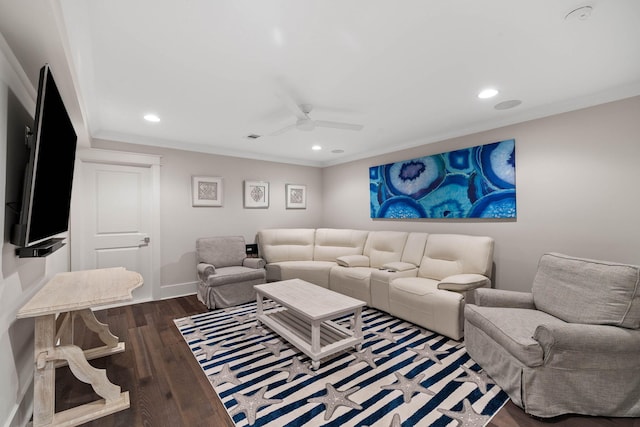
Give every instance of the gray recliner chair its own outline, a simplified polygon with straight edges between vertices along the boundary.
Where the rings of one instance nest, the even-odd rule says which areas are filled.
[[[516,404],[532,415],[540,417],[551,417],[570,413],[599,416],[628,417],[640,417],[640,267],[603,261],[582,259],[552,253],[543,255],[539,262],[531,293],[491,289],[476,289],[474,303],[465,306],[465,343],[468,353]]]
[[[197,293],[198,299],[210,309],[219,308],[224,308],[241,304],[256,300],[254,285],[266,283],[265,261],[260,258],[247,258],[245,242],[243,236],[223,236],[196,239],[197,274],[200,280]]]

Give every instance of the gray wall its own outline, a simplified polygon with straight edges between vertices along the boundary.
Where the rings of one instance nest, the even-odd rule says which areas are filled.
[[[317,168],[199,153],[98,140],[92,145],[96,148],[161,155],[160,182],[161,202],[161,284],[163,297],[179,294],[189,289],[195,290],[197,277],[195,271],[195,240],[200,237],[220,235],[242,235],[247,243],[253,243],[259,229],[285,227],[317,227],[322,221],[322,170]],[[191,207],[191,176],[222,176],[224,190],[223,207]],[[268,209],[243,209],[243,180],[259,180],[268,181],[270,185],[270,203]],[[303,184],[307,186],[307,209],[285,209],[285,184]],[[184,290],[172,293],[171,288]]]
[[[15,246],[9,243],[9,231],[13,214],[4,204],[13,200],[17,191],[12,181],[7,187],[7,171],[14,169],[16,165],[7,163],[8,144],[21,144],[23,140],[20,128],[29,123],[21,123],[25,119],[30,120],[35,109],[34,90],[23,85],[26,78],[15,62],[9,60],[0,36],[0,199],[3,203],[3,209],[0,209],[0,222],[3,226],[3,238],[0,264],[0,424],[7,426],[25,425],[29,419],[32,402],[33,358],[33,343],[34,323],[33,319],[16,320],[16,313],[33,295],[41,286],[58,272],[68,271],[69,259],[68,245],[47,257],[42,259],[20,259],[15,256]]]
[[[640,178],[640,96],[589,108],[562,114],[350,163],[323,169],[323,226],[384,230],[413,230],[434,233],[460,233],[492,236],[495,240],[495,286],[499,288],[526,291],[530,290],[539,257],[546,252],[553,251],[584,257],[640,264],[640,192],[637,188]],[[371,219],[369,211],[368,167],[494,142],[511,138],[516,139],[517,220],[417,220],[407,221]]]

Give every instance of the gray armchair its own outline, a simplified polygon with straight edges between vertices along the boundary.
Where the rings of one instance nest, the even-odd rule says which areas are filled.
[[[197,296],[200,301],[210,309],[234,306],[256,300],[256,295],[253,285],[266,283],[265,261],[260,258],[247,258],[245,243],[243,236],[224,236],[222,237],[210,237],[197,239],[196,245],[197,267],[197,272],[199,280]]]
[[[570,413],[590,415],[622,417],[640,417],[640,267],[636,266],[576,258],[558,254],[544,254],[540,260],[531,293],[525,293],[492,289],[476,289],[475,303],[465,306],[465,343],[468,353],[501,388],[505,390],[514,402],[528,413],[540,417],[550,417]]]

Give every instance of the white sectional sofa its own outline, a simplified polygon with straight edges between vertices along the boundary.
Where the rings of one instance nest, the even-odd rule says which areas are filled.
[[[257,238],[260,256],[266,261],[267,282],[298,278],[361,300],[371,306],[457,340],[463,337],[463,318],[464,304],[473,289],[489,286],[493,263],[493,239],[489,237],[452,234],[431,234],[415,232],[377,231],[320,228],[316,229],[267,229],[259,232]]]

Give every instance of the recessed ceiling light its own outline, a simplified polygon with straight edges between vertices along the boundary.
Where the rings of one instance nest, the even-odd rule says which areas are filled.
[[[160,118],[155,114],[149,113],[144,116],[144,119],[150,122],[160,122]]]
[[[322,150],[322,147],[319,145],[313,145],[312,148],[312,150],[317,151]]]
[[[498,93],[499,92],[495,89],[491,88],[489,88],[482,90],[478,95],[477,94],[478,98],[483,99],[491,98],[497,95]]]

